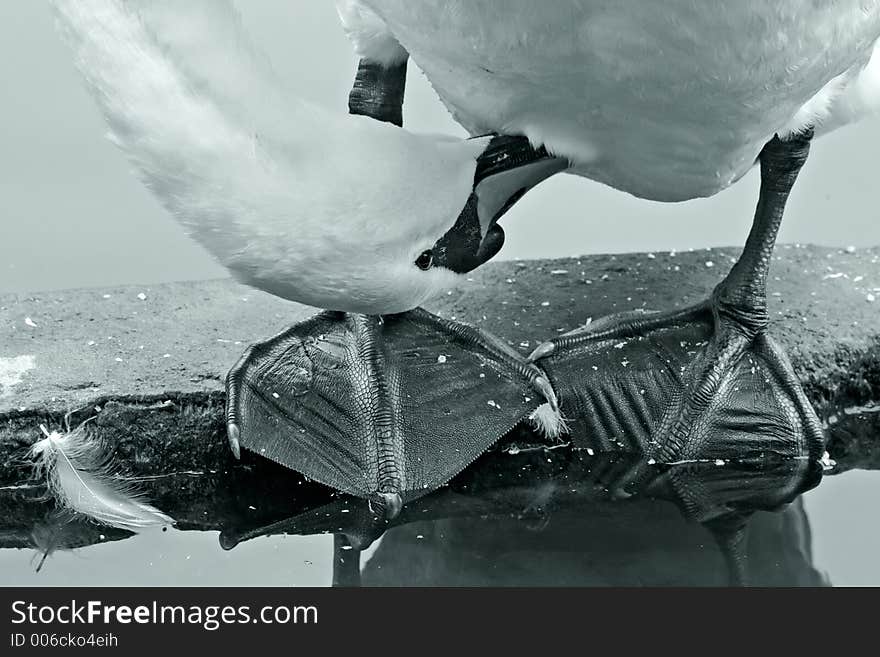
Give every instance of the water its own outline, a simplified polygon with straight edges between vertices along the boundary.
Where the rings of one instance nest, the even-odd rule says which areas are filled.
[[[235,505],[210,512],[226,519],[222,536],[216,531],[154,530],[135,536],[82,521],[55,518],[48,502],[30,502],[44,514],[36,526],[11,528],[13,513],[4,524],[3,544],[52,544],[85,543],[85,547],[53,550],[41,565],[42,549],[0,549],[0,581],[7,585],[212,586],[264,585],[325,586],[335,582],[349,585],[361,578],[363,585],[724,585],[737,567],[720,548],[734,534],[728,511],[748,519],[747,537],[739,551],[749,583],[760,585],[880,585],[880,524],[871,501],[879,498],[879,473],[860,469],[828,475],[805,459],[767,459],[745,463],[695,463],[659,468],[631,455],[587,452],[565,446],[552,449],[529,447],[522,431],[502,442],[445,487],[408,505],[390,528],[372,515],[364,501],[337,494],[288,472],[278,473],[278,481],[258,493],[233,478],[231,485],[241,486]],[[849,416],[848,426],[831,436],[852,435],[852,426],[874,432],[877,413]],[[189,475],[186,495],[212,494],[212,475]],[[4,501],[29,492],[2,490]],[[203,512],[194,509],[184,525]]]

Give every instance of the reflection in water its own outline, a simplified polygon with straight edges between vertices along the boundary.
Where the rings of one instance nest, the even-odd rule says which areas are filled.
[[[225,530],[222,541],[227,549],[244,540],[269,533],[336,532],[335,584],[359,584],[358,552],[380,536],[382,541],[362,572],[364,585],[716,585],[732,582],[759,585],[818,585],[824,582],[811,563],[809,526],[800,501],[788,506],[801,492],[817,484],[822,473],[806,459],[787,459],[773,463],[726,465],[703,463],[661,467],[618,454],[588,455],[566,448],[521,450],[509,442],[437,492],[412,503],[390,524],[373,514],[365,501],[347,497],[262,528]]]
[[[688,522],[670,506],[662,503],[645,503],[610,513],[583,514],[573,511],[556,515],[539,531],[514,519],[456,520],[420,523],[390,531],[363,570],[363,584],[370,586],[424,585],[529,586],[662,586],[727,585],[730,571],[721,551],[706,528]],[[758,513],[750,519],[744,552],[748,584],[768,586],[819,586],[827,584],[812,564],[808,521],[800,499],[781,513]]]

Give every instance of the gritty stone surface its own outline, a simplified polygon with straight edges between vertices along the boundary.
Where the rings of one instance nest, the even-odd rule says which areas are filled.
[[[224,376],[249,343],[269,336],[313,314],[315,309],[284,301],[226,280],[163,285],[81,290],[0,297],[0,419],[35,413],[62,413],[109,399],[131,399],[221,392]],[[706,297],[733,262],[739,249],[715,249],[690,252],[588,256],[580,258],[490,263],[427,308],[444,316],[481,325],[526,353],[543,340],[605,314],[636,309],[664,309],[692,304]],[[880,377],[880,306],[873,299],[880,294],[880,249],[848,250],[780,245],[770,273],[768,301],[773,335],[785,346],[812,400],[819,405],[862,404],[874,399]]]

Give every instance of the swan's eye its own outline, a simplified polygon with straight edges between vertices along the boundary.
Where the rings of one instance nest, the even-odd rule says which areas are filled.
[[[415,264],[419,269],[423,270],[427,270],[431,268],[433,264],[433,254],[432,250],[426,250],[419,255],[415,262]]]

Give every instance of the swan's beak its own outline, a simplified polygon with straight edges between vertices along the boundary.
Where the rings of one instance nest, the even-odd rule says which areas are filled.
[[[466,273],[485,263],[499,252],[504,242],[504,232],[497,222],[527,191],[548,177],[567,168],[569,164],[567,160],[551,156],[544,148],[534,149],[525,137],[495,136],[477,160],[473,191],[454,225],[433,247],[435,266],[443,266],[457,273]]]

